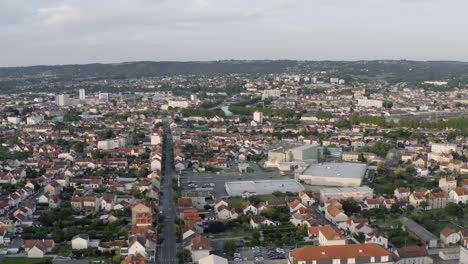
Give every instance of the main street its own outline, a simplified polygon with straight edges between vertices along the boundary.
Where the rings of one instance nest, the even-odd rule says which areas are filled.
[[[171,185],[172,179],[175,174],[171,158],[172,154],[172,145],[173,145],[171,132],[168,119],[164,117],[163,123],[164,133],[163,156],[163,160],[164,164],[161,187],[163,194],[161,198],[160,209],[164,218],[164,226],[160,235],[162,237],[163,241],[159,250],[159,263],[169,264],[172,263],[179,263],[176,255],[177,247],[176,238],[174,232],[174,223],[176,215],[176,207],[172,197],[172,187]]]

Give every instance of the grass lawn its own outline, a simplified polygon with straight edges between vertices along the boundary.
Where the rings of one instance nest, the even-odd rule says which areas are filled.
[[[47,263],[48,258],[36,258],[18,257],[5,257],[1,263],[2,264],[43,264]]]

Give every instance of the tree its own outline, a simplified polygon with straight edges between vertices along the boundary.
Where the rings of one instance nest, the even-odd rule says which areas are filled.
[[[236,244],[235,240],[226,240],[224,243],[223,247],[224,251],[227,255],[232,256],[234,253],[236,249]]]
[[[224,232],[225,228],[224,224],[221,222],[217,221],[213,221],[208,224],[208,232],[213,233],[219,233]]]
[[[426,201],[422,201],[419,205],[419,207],[423,209],[424,210],[425,210],[429,207],[429,203]]]
[[[192,260],[191,252],[190,251],[186,249],[181,249],[183,250],[178,250],[176,254],[179,260],[179,263],[181,264],[186,263],[190,263]]]
[[[362,210],[361,209],[358,203],[352,198],[348,198],[348,199],[341,201],[342,206],[344,211],[349,215],[350,214],[358,213]]]
[[[363,153],[359,153],[358,156],[358,161],[362,162],[366,162],[366,160]]]
[[[73,151],[77,153],[83,153],[84,149],[84,143],[82,142],[77,142],[73,144],[72,147]]]
[[[447,213],[447,214],[458,217],[463,217],[464,215],[463,207],[455,203],[449,202],[446,207],[445,210]]]

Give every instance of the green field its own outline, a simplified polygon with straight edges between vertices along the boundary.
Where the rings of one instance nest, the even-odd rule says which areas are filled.
[[[42,264],[51,263],[47,261],[50,259],[48,258],[36,258],[18,257],[5,257],[1,263],[2,264]]]

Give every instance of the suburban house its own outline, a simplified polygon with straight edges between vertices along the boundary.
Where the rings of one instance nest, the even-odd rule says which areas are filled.
[[[71,239],[72,249],[80,250],[85,249],[87,249],[89,246],[89,235],[85,234],[79,234],[75,236]]]

